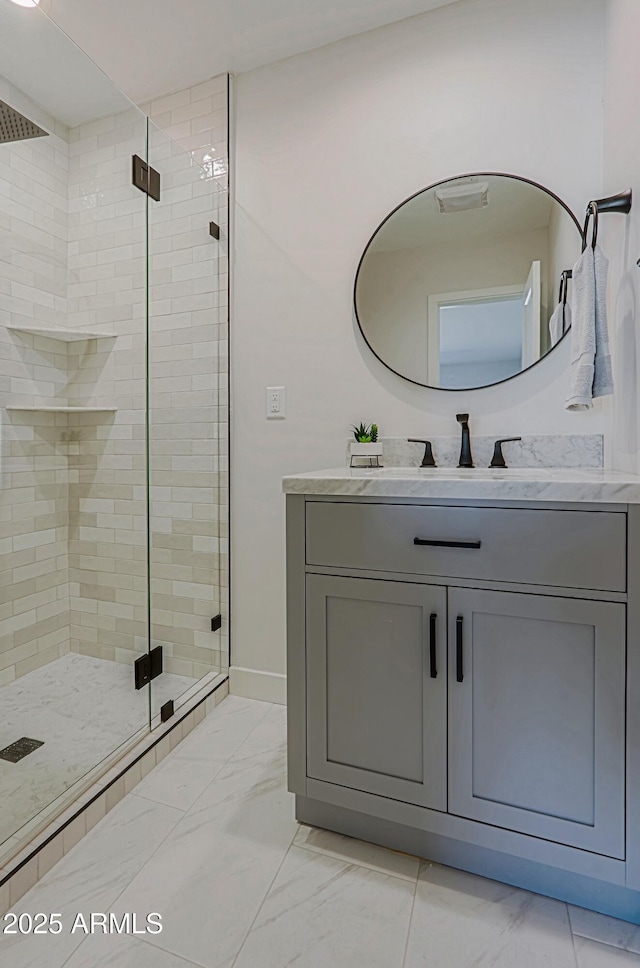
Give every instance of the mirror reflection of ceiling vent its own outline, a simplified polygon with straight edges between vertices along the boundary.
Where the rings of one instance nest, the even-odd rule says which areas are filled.
[[[435,189],[435,196],[437,200],[440,213],[446,214],[484,208],[488,206],[489,202],[488,198],[489,182],[480,182],[459,184],[453,187]]]
[[[12,142],[44,136],[48,136],[48,133],[2,100],[0,100],[0,143]]]

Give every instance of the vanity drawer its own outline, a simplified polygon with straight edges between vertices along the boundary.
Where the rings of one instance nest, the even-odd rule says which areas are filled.
[[[480,579],[622,592],[626,591],[626,513],[610,512],[344,503],[308,501],[306,507],[306,562],[310,565],[470,579]],[[416,543],[421,542],[441,542],[445,544]]]

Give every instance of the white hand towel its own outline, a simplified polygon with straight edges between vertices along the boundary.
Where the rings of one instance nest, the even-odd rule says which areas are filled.
[[[589,245],[579,258],[573,270],[571,315],[572,327],[569,393],[565,405],[566,409],[576,411],[590,409],[593,405],[593,397],[613,393],[613,383],[609,350],[606,311],[606,289],[608,262],[599,246],[594,249]]]
[[[555,346],[565,333],[571,326],[571,313],[569,304],[560,302],[556,307],[549,321],[549,328],[551,347]]]
[[[594,260],[596,295],[596,348],[593,393],[594,398],[612,394],[614,389],[611,359],[610,355],[608,329],[606,301],[606,291],[609,262],[600,247],[596,245],[594,253]]]
[[[591,246],[587,246],[573,268],[572,281],[572,320],[569,391],[565,405],[567,410],[587,410],[593,406],[592,398],[595,352],[595,271],[594,255]]]

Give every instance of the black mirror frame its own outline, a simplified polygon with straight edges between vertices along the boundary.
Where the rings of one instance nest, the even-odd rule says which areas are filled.
[[[396,370],[380,357],[367,338],[358,314],[357,297],[358,280],[363,262],[369,249],[377,235],[389,219],[402,207],[415,198],[439,186],[461,178],[476,177],[503,177],[526,183],[543,191],[561,205],[574,222],[578,234],[581,239],[583,230],[575,214],[559,196],[545,186],[531,179],[505,172],[471,172],[450,177],[431,184],[407,197],[390,212],[377,227],[371,236],[359,260],[354,282],[353,295],[353,303],[356,320],[364,342],[380,363],[400,378],[415,385],[443,392],[470,392],[500,385],[516,378],[529,371],[541,363],[559,346],[570,331],[570,326],[555,345],[551,348],[538,360],[516,373],[502,380],[476,387],[466,388],[454,388],[436,387],[410,378]]]

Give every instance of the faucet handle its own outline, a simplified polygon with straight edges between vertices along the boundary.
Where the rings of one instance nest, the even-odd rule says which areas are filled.
[[[421,465],[421,467],[436,467],[437,465],[433,453],[431,441],[426,439],[407,438],[407,442],[413,442],[425,444],[425,449]]]
[[[494,446],[494,453],[489,467],[493,468],[495,467],[506,468],[507,466],[502,450],[502,443],[520,441],[522,437],[513,437],[511,438],[504,438],[496,440]]]

